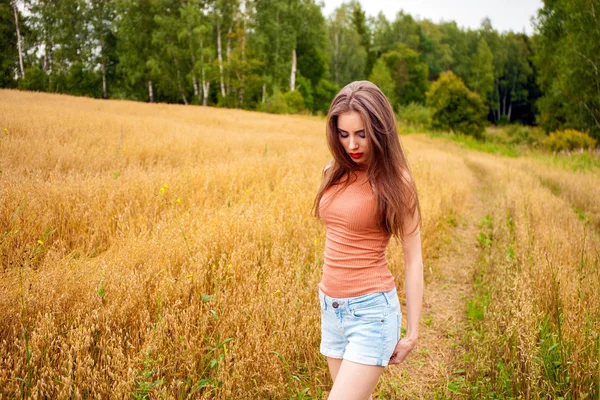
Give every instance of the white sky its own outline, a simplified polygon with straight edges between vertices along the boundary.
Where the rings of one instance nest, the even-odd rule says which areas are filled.
[[[532,36],[534,29],[530,18],[537,15],[537,10],[543,6],[542,0],[456,0],[452,1],[442,0],[359,0],[368,15],[375,16],[382,10],[388,20],[393,21],[398,11],[402,10],[418,19],[428,19],[436,23],[442,21],[456,21],[459,27],[478,29],[483,18],[489,17],[494,28],[500,32],[512,30],[514,32],[524,32]],[[333,10],[344,2],[344,0],[322,0],[325,5],[323,12],[326,17],[330,16]]]

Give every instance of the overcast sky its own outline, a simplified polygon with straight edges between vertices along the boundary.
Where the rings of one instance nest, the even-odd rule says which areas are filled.
[[[359,0],[367,15],[376,16],[381,10],[390,21],[394,20],[398,11],[403,10],[417,19],[429,19],[436,23],[442,21],[456,21],[459,27],[475,29],[479,28],[482,19],[486,16],[490,18],[493,27],[500,32],[506,31],[521,32],[525,31],[528,35],[532,35],[534,31],[530,18],[537,15],[537,10],[542,7],[542,0]],[[334,9],[344,2],[344,0],[322,0],[325,5],[323,12],[327,18]]]

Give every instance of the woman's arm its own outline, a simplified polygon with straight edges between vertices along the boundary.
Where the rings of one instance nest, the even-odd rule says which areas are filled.
[[[405,275],[406,306],[407,312],[407,327],[405,337],[399,341],[389,362],[391,364],[397,364],[402,362],[409,352],[413,349],[417,342],[419,329],[419,324],[422,305],[423,291],[423,269],[422,252],[420,230],[420,218],[417,207],[411,218],[406,218],[404,222],[404,229],[405,235],[402,242],[404,255]]]
[[[404,254],[405,272],[406,307],[407,311],[407,328],[405,338],[415,344],[418,338],[418,330],[422,305],[423,289],[423,267],[421,247],[421,239],[419,229],[413,235],[406,237],[403,243]]]

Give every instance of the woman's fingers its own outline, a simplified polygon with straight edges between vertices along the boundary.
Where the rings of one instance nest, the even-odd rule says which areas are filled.
[[[407,340],[403,339],[398,342],[398,343],[389,361],[389,364],[398,364],[402,362],[410,352],[415,345]]]

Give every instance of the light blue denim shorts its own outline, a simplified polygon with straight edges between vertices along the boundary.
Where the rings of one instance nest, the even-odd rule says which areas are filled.
[[[400,339],[400,331],[402,315],[396,288],[384,293],[372,293],[356,297],[342,298],[334,298],[327,296],[319,289],[319,295],[321,311],[321,334],[320,353],[328,357],[344,359],[363,364],[381,366],[387,366],[397,343]]]

